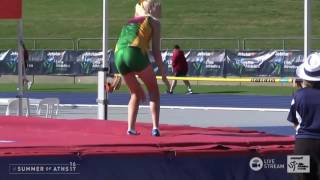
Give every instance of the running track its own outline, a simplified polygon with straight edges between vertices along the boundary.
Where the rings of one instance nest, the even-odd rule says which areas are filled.
[[[171,95],[165,94],[161,94],[161,106],[181,106],[204,107],[226,107],[249,108],[271,108],[288,109],[290,105],[291,101],[291,96],[267,96],[245,95],[238,95],[204,94],[194,94],[190,95],[178,94]],[[26,94],[27,97],[32,98],[59,97],[61,104],[96,104],[97,93],[66,93],[44,92],[32,92]],[[114,105],[127,105],[129,98],[129,94],[125,93],[116,93],[112,94],[109,94],[109,104]],[[8,93],[0,92],[0,98],[15,97],[17,93]]]

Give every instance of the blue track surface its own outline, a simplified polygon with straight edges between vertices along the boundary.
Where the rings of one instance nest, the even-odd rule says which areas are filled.
[[[289,96],[267,96],[245,95],[241,95],[201,94],[194,94],[190,95],[178,94],[171,95],[163,94],[161,97],[161,106],[185,106],[208,107],[228,107],[251,108],[282,108],[286,109],[290,107],[291,97]],[[62,104],[96,104],[97,93],[65,93],[43,92],[33,92],[26,95],[31,98],[58,97]],[[124,105],[128,104],[129,94],[125,93],[116,93],[112,94],[109,94],[109,104],[116,105]],[[0,98],[11,97],[15,97],[17,93],[6,93],[0,92]]]
[[[171,95],[165,94],[161,94],[161,106],[182,106],[205,107],[226,107],[249,108],[275,108],[288,109],[290,105],[291,101],[291,96],[266,96],[244,95],[232,95],[210,94],[194,94],[190,95],[178,94]],[[58,97],[62,104],[96,104],[97,93],[65,93],[43,92],[32,92],[25,95],[32,98]],[[242,127],[242,129],[246,129],[263,131],[274,134],[288,135],[292,135],[295,133],[294,129],[290,126],[284,126],[278,127],[274,126],[272,127]],[[112,94],[109,94],[109,104],[114,105],[127,105],[129,98],[129,94],[125,93],[116,93]],[[0,98],[16,97],[16,93],[6,93],[0,92]]]

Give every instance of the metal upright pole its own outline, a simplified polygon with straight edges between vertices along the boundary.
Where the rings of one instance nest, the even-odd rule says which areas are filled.
[[[98,116],[97,118],[101,120],[105,120],[107,119],[108,101],[108,95],[104,88],[105,81],[106,77],[106,73],[109,71],[107,65],[108,60],[107,59],[107,49],[108,49],[107,45],[108,27],[108,19],[107,14],[108,14],[107,10],[108,10],[107,4],[107,0],[103,0],[103,35],[102,33],[103,38],[102,49],[103,55],[102,64],[102,68],[99,70],[98,75],[98,96],[97,100],[98,106]]]
[[[24,64],[24,58],[22,45],[23,37],[23,15],[18,21],[17,26],[18,38],[17,38],[18,56],[17,61],[18,59],[18,93],[17,97],[19,98],[19,106],[18,115],[21,116],[22,116],[22,99],[24,95],[23,84],[23,71],[22,69]]]
[[[311,16],[312,8],[312,0],[305,0],[304,3],[304,59],[306,59],[308,55],[309,55],[311,51],[312,29],[312,14]]]

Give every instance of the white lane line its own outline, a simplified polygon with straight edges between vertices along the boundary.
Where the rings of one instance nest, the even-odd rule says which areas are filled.
[[[273,108],[246,108],[228,107],[211,107],[185,106],[160,106],[161,109],[173,109],[200,110],[217,110],[236,111],[255,111],[274,112],[289,112],[289,109]],[[65,107],[97,107],[97,105],[93,104],[61,104],[58,106]],[[108,107],[115,108],[126,108],[129,106],[125,105],[108,105]],[[149,106],[145,105],[140,105],[140,108],[149,108]]]

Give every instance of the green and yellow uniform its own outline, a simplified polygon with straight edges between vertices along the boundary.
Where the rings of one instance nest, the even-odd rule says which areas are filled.
[[[141,71],[147,67],[150,63],[148,56],[149,43],[151,39],[152,34],[151,19],[153,17],[147,16],[143,16],[139,17],[136,17],[129,20],[127,24],[123,27],[115,49],[115,63],[116,67],[120,73],[124,75],[131,72],[137,72]]]

